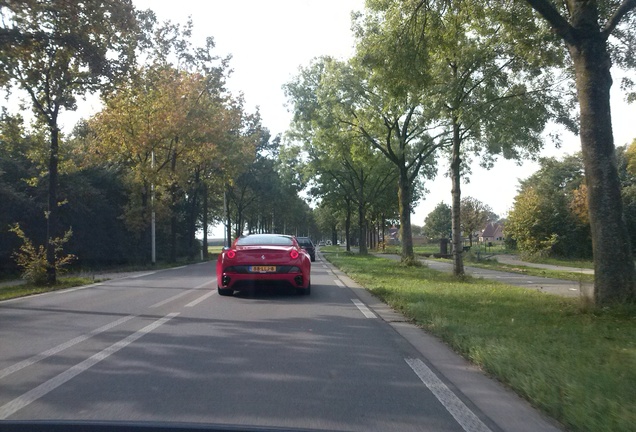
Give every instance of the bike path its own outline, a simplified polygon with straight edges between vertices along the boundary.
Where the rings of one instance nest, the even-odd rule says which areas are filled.
[[[465,266],[465,273],[473,277],[488,279],[511,285],[567,297],[578,297],[592,293],[593,283],[580,282],[543,277],[526,275],[517,273],[508,272]],[[422,263],[426,264],[429,268],[439,271],[451,273],[453,269],[452,263],[435,260],[425,259],[419,259]],[[375,254],[376,256],[394,260],[401,260],[400,256],[395,254]]]
[[[560,271],[564,271],[576,273],[589,274],[594,274],[594,270],[586,268],[564,266],[548,264],[535,263],[527,262],[522,260],[516,255],[495,255],[494,257],[499,263],[513,265],[517,265],[550,270]]]

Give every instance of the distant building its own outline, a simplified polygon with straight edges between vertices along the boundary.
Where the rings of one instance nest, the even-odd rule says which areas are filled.
[[[481,232],[479,236],[479,241],[483,243],[504,241],[503,224],[498,223],[494,222],[489,222],[486,226]]]

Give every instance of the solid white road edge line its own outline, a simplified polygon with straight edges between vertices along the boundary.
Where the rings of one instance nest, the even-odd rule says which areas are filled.
[[[86,334],[77,337],[50,349],[26,359],[4,369],[0,370],[0,379],[4,378],[9,375],[31,365],[58,353],[77,344],[117,326],[135,317],[135,315],[129,315],[98,328]]]
[[[492,430],[481,421],[426,365],[422,360],[418,359],[405,358],[406,362],[420,379],[429,389],[461,426],[467,432],[492,432]]]
[[[375,314],[363,303],[359,300],[355,299],[350,299],[363,314],[366,318],[377,318]]]
[[[76,365],[7,403],[0,408],[0,419],[5,419],[21,409],[47,394],[98,363],[150,332],[156,329],[178,315],[180,313],[171,313],[143,328]]]

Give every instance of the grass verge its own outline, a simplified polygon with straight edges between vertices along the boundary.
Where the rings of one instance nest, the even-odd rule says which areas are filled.
[[[86,277],[68,277],[64,278],[59,278],[56,285],[52,286],[40,286],[26,283],[4,286],[0,286],[0,301],[19,297],[23,297],[48,292],[60,290],[73,287],[87,285],[98,282],[92,278]]]
[[[479,279],[456,280],[452,275],[440,273],[424,267],[407,267],[383,258],[325,254],[328,259],[355,280],[391,306],[446,342],[458,352],[497,379],[509,386],[536,406],[574,431],[632,431],[636,422],[636,307],[596,310],[575,299],[568,299]]]
[[[25,283],[23,280],[14,278],[4,280],[0,285],[0,301],[19,297],[23,297],[48,292],[60,290],[73,287],[87,285],[98,282],[106,279],[99,279],[101,273],[120,273],[161,270],[201,262],[199,261],[179,261],[174,263],[158,262],[154,265],[147,264],[141,265],[132,265],[102,268],[86,268],[82,270],[78,270],[76,274],[58,277],[56,286],[43,286]],[[216,260],[216,252],[212,251],[207,261],[212,261]]]
[[[465,266],[482,268],[529,275],[533,276],[560,279],[583,283],[594,283],[594,275],[579,272],[569,271],[563,271],[548,269],[543,269],[529,266],[515,265],[500,263],[493,259],[472,260],[464,259]],[[569,267],[590,268],[584,261],[551,260],[550,262],[544,262],[554,265],[559,265]],[[437,258],[431,257],[426,253],[425,259],[436,259],[451,262],[442,258]],[[417,252],[416,254],[422,255],[422,252]],[[387,251],[382,253],[388,253]]]

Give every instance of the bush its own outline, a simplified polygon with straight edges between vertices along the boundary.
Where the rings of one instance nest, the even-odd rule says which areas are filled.
[[[21,239],[23,243],[19,250],[13,254],[17,264],[23,269],[22,274],[22,278],[31,283],[37,285],[45,285],[47,281],[47,271],[48,265],[46,257],[46,250],[44,245],[35,246],[32,241],[28,238],[17,222],[9,231],[14,233]],[[50,240],[55,249],[55,270],[60,273],[64,271],[63,267],[71,263],[76,257],[71,254],[61,256],[64,244],[68,242],[72,235],[72,229],[69,229],[62,238],[57,238]]]

